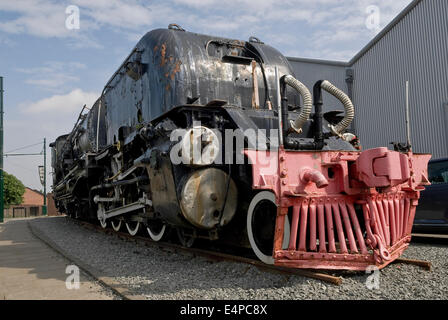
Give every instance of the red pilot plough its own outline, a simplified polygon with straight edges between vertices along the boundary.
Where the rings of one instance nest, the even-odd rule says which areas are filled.
[[[282,148],[277,152],[269,152],[246,150],[246,155],[253,161],[253,189],[273,191],[278,205],[275,234],[273,258],[276,265],[299,268],[365,270],[370,264],[382,268],[400,256],[408,246],[411,238],[411,231],[420,191],[423,185],[427,185],[426,170],[430,155],[404,154],[384,148],[373,149],[360,152],[308,152],[286,151]],[[290,226],[287,247],[281,246],[284,242],[285,226]],[[270,160],[269,165],[257,165],[257,160],[262,157]],[[278,163],[278,170],[272,170]]]
[[[298,146],[289,141],[286,120],[279,124],[283,129],[283,137],[277,150],[266,151],[245,149],[245,153],[252,163],[253,177],[253,189],[265,191],[266,199],[272,194],[277,206],[273,254],[273,261],[264,261],[275,265],[298,268],[364,270],[369,266],[384,267],[399,257],[408,246],[411,238],[411,232],[420,192],[429,183],[427,179],[427,164],[431,156],[427,154],[414,154],[409,150],[405,152],[391,151],[384,147],[361,151],[322,151],[322,132],[318,131],[322,102],[320,89],[325,87],[320,80],[314,88],[314,103],[316,110],[314,121],[317,125],[314,143]],[[334,90],[331,92],[346,105],[351,104],[346,96]],[[282,94],[282,103],[286,100]]]

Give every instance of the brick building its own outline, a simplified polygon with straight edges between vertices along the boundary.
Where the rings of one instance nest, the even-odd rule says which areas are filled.
[[[42,193],[36,190],[26,187],[25,192],[23,196],[23,200],[22,204],[10,206],[9,208],[4,210],[4,217],[6,218],[29,217],[34,216],[38,216],[42,215],[42,210],[44,197]],[[47,194],[47,215],[52,216],[59,215],[55,207],[53,199],[51,194]]]

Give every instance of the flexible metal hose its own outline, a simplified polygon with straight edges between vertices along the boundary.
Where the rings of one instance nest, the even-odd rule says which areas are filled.
[[[344,106],[345,112],[344,118],[340,122],[334,126],[329,126],[335,135],[341,136],[344,131],[351,123],[354,117],[354,107],[352,102],[348,96],[341,90],[336,87],[328,81],[324,80],[321,84],[321,87],[326,91],[341,101]]]
[[[291,126],[296,132],[300,133],[301,129],[304,124],[308,119],[312,109],[312,97],[310,92],[304,84],[290,75],[286,75],[284,79],[285,83],[293,88],[302,96],[303,102],[303,106],[299,115],[295,120],[290,122]]]

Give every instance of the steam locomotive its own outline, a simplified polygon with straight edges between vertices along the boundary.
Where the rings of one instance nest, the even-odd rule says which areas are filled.
[[[98,221],[105,228],[110,224],[115,231],[125,228],[132,236],[143,229],[154,242],[164,239],[171,229],[183,246],[192,246],[198,237],[251,247],[258,258],[266,263],[297,268],[365,270],[370,264],[382,268],[401,255],[410,242],[410,233],[420,192],[427,183],[427,164],[431,155],[413,153],[408,147],[393,151],[384,147],[362,151],[357,137],[348,131],[354,116],[354,106],[346,94],[326,80],[318,81],[313,88],[313,94],[298,80],[286,58],[276,50],[253,36],[247,42],[187,32],[176,24],[165,29],[152,30],[142,38],[106,84],[100,98],[89,108],[84,106],[72,131],[57,138],[52,144],[53,194],[57,208],[72,218]],[[323,90],[341,100],[344,111],[323,112]]]

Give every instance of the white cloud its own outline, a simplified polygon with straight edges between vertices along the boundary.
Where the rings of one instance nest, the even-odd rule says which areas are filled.
[[[28,68],[17,68],[16,71],[29,75],[29,78],[25,80],[25,83],[36,85],[44,89],[52,91],[57,91],[65,88],[65,85],[68,84],[80,81],[79,77],[74,75],[77,71],[87,68],[85,64],[78,62],[71,62],[50,61],[43,63],[43,66]]]
[[[73,32],[65,28],[65,9],[68,4],[79,5],[82,29],[97,29],[101,26],[110,26],[126,30],[137,30],[161,23],[166,24],[178,19],[183,21],[194,22],[201,28],[206,26],[217,29],[216,24],[216,19],[236,23],[240,26],[247,26],[253,23],[264,23],[268,21],[304,21],[311,24],[322,23],[328,25],[339,20],[344,23],[359,25],[360,18],[365,14],[365,8],[370,5],[375,4],[381,8],[383,17],[387,20],[391,19],[390,12],[396,15],[410,0],[383,1],[375,0],[348,0],[344,1],[332,0],[292,0],[284,1],[280,4],[275,0],[261,0],[257,1],[247,0],[226,1],[222,0],[182,0],[145,2],[137,0],[74,0],[64,3],[48,0],[20,0],[12,2],[7,0],[2,0],[0,4],[0,10],[18,13],[20,17],[0,23],[0,30],[11,33],[28,33],[43,37],[66,37],[73,36]],[[224,22],[219,28],[225,29]]]
[[[5,150],[10,150],[32,144],[47,138],[47,148],[49,143],[54,141],[58,136],[69,133],[72,128],[83,105],[86,104],[89,108],[99,96],[99,93],[84,91],[80,89],[76,89],[62,95],[53,95],[46,98],[35,101],[24,102],[20,104],[14,109],[20,112],[14,112],[10,109],[5,114]],[[20,179],[28,186],[35,188],[40,188],[37,166],[42,164],[42,157],[34,156],[27,157],[11,157],[5,158],[5,170],[15,175]],[[47,189],[49,190],[52,183],[50,150],[47,149]],[[41,145],[24,150],[24,152],[40,152]]]
[[[72,113],[77,110],[81,110],[82,106],[85,104],[89,107],[93,105],[93,104],[99,96],[99,93],[90,92],[86,92],[80,89],[75,89],[67,94],[63,95],[54,95],[48,98],[45,98],[35,102],[27,103],[23,103],[19,106],[25,114],[30,114],[53,113],[59,114]]]
[[[85,69],[88,67],[83,63],[72,61],[68,62],[54,61],[48,61],[43,63],[44,66],[31,68],[17,68],[16,71],[23,73],[29,74],[52,73],[58,72],[62,71],[71,72],[75,71],[79,69]]]
[[[44,87],[49,90],[57,89],[59,88],[64,84],[68,82],[79,81],[78,77],[62,74],[55,74],[50,77],[48,77],[41,79],[28,79],[25,81],[27,84],[36,85],[42,87]]]
[[[96,30],[98,27],[94,21],[87,19],[82,19],[82,27],[78,31],[77,29],[71,30],[67,29],[65,23],[68,16],[65,11],[67,6],[71,3],[52,0],[17,0],[13,1],[7,0],[0,0],[0,10],[6,17],[5,13],[9,13],[11,17],[5,18],[0,21],[0,32],[11,35],[24,34],[30,35],[41,38],[52,38],[67,39],[70,46],[76,48],[83,48],[87,47],[98,48],[102,48],[89,32],[89,30]]]
[[[136,42],[146,31],[175,22],[195,32],[212,33],[226,37],[233,36],[244,38],[250,34],[261,38],[272,39],[278,37],[291,38],[292,42],[283,46],[289,51],[305,43],[319,50],[336,45],[344,46],[344,51],[350,51],[353,56],[360,48],[360,41],[368,42],[376,33],[367,29],[365,23],[367,17],[366,8],[371,5],[377,5],[380,9],[380,27],[383,27],[407,5],[411,0],[382,1],[378,0],[287,0],[280,3],[275,0],[176,0],[168,1],[156,0],[149,2],[138,0],[73,0],[61,3],[54,0],[20,0],[16,1],[0,0],[0,10],[17,13],[18,17],[0,23],[0,31],[7,33],[26,33],[41,37],[63,37],[69,39],[70,45],[78,48],[87,47],[101,48],[101,44],[93,38],[92,31],[102,30],[106,27],[124,34],[126,39]],[[80,7],[81,30],[76,31],[65,29],[65,8],[69,3]],[[342,48],[334,48],[340,52]]]
[[[111,0],[107,1],[102,0],[98,1],[84,0],[74,0],[73,3],[79,6],[81,14],[86,15],[97,24],[102,25],[106,25],[123,28],[124,29],[134,29],[134,30],[143,26],[150,26],[153,20],[154,13],[150,6],[138,1]]]
[[[19,113],[9,112],[5,112],[5,150],[11,150],[42,141],[45,136],[47,139],[47,148],[49,143],[53,142],[58,136],[69,133],[72,128],[83,105],[91,106],[99,94],[92,92],[86,92],[79,89],[75,89],[68,93],[63,95],[54,95],[37,101],[21,103],[18,107]],[[5,170],[15,175],[26,185],[35,188],[41,188],[38,175],[37,166],[42,164],[42,157],[36,156],[23,157],[9,157],[5,158]],[[52,183],[50,150],[47,149],[47,190],[49,190]],[[36,146],[22,151],[26,152],[39,152],[42,146]]]
[[[51,1],[43,0],[22,0],[12,1],[4,0],[0,2],[0,10],[9,12],[13,12],[20,15],[15,19],[0,22],[0,30],[9,33],[16,34],[25,33],[41,37],[65,37],[70,35],[69,30],[65,28],[65,8],[62,4]]]
[[[85,0],[60,1],[50,0],[18,0],[14,1],[6,0],[0,0],[0,11],[11,12],[19,15],[18,17],[0,22],[0,31],[13,34],[30,34],[34,36],[43,37],[74,38],[81,39],[85,35],[84,31],[95,30],[104,25],[128,29],[135,29],[145,26],[149,26],[153,20],[153,15],[158,15],[157,13],[153,13],[151,8],[139,1],[135,0],[126,1],[124,0],[97,1]],[[66,28],[65,22],[68,15],[65,11],[68,5],[77,5],[80,9],[80,30],[70,30]]]

